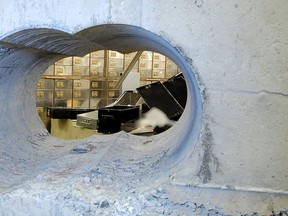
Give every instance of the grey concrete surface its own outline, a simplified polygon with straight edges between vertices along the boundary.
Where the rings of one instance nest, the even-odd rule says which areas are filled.
[[[162,215],[287,215],[288,205],[287,177],[288,173],[287,142],[287,83],[288,29],[287,14],[288,2],[284,0],[268,1],[222,1],[218,0],[176,1],[165,0],[157,1],[122,1],[118,0],[104,1],[8,1],[4,0],[0,7],[1,14],[0,45],[0,159],[1,163],[0,170],[0,214],[8,215]],[[197,130],[193,130],[194,99],[198,93],[192,72],[188,70],[186,74],[190,90],[189,103],[183,117],[175,127],[165,133],[150,140],[121,133],[111,136],[93,137],[86,140],[68,142],[51,137],[40,124],[34,105],[35,86],[43,71],[61,57],[84,52],[90,42],[82,37],[83,41],[70,35],[94,26],[112,23],[128,24],[148,30],[169,42],[175,50],[167,52],[176,56],[180,53],[185,61],[182,67],[190,66],[195,74],[202,98],[201,122],[202,127],[197,140],[195,138]],[[65,52],[64,41],[54,50],[40,49],[35,45],[23,44],[6,40],[8,36],[21,30],[32,28],[47,28],[61,30],[71,43],[65,47],[72,52]],[[80,155],[73,152],[73,148],[86,148],[89,153]],[[80,49],[74,49],[73,39],[84,46]]]

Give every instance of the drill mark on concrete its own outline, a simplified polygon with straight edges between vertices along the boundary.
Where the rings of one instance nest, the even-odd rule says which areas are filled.
[[[195,0],[194,4],[199,8],[201,8],[202,7],[204,2],[202,1],[204,0]]]
[[[201,137],[202,143],[202,147],[204,151],[201,165],[197,176],[201,179],[203,183],[207,183],[211,181],[212,175],[211,166],[210,168],[211,162],[216,166],[216,171],[219,171],[219,163],[218,158],[214,155],[212,151],[212,147],[214,144],[212,133],[209,127],[209,125],[204,123],[202,127],[203,127],[202,138]],[[203,110],[205,110],[205,107],[208,102],[209,99],[207,93],[207,89],[206,89],[200,76],[197,72],[198,71],[195,67],[192,59],[186,56],[185,58],[186,62],[190,65],[196,77],[198,84],[199,88],[200,86],[201,95],[203,103]],[[184,53],[181,47],[177,47],[177,49],[180,53]],[[207,123],[208,118],[207,116],[203,118],[205,119]]]
[[[0,47],[0,56],[3,55],[5,55],[9,53],[10,52],[10,48],[4,47]]]
[[[35,145],[39,146],[39,142],[40,143],[46,140],[46,138],[50,135],[47,133],[37,133],[39,134],[32,135],[28,135],[27,137],[27,141],[32,144]]]
[[[148,141],[143,142],[143,145],[147,145],[147,144],[152,142],[152,140],[148,140]]]
[[[211,131],[207,123],[204,128],[204,131],[202,139],[202,144],[204,152],[202,162],[200,169],[198,173],[198,177],[201,179],[203,183],[208,183],[212,179],[211,162],[215,165],[216,165],[216,172],[219,168],[219,162],[217,157],[213,154],[212,147],[214,145],[213,138]]]
[[[82,145],[78,147],[72,149],[71,152],[73,154],[82,154],[90,152],[94,150],[96,150],[96,146],[89,144],[85,144],[87,145]]]
[[[0,61],[2,61],[4,59],[10,54],[11,50],[10,48],[4,47],[0,47]]]

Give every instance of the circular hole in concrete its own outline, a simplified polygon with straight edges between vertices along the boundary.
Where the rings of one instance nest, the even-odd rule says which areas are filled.
[[[125,54],[109,50],[101,50],[87,54],[83,57],[68,57],[58,61],[46,70],[37,84],[36,99],[36,105],[38,113],[47,130],[54,136],[64,139],[82,139],[94,135],[110,134],[122,131],[137,135],[148,136],[158,134],[167,130],[172,127],[181,116],[185,108],[187,97],[187,89],[185,80],[183,74],[175,63],[165,56],[155,52],[147,51],[141,51]]]
[[[0,66],[1,70],[0,81],[0,111],[1,115],[0,134],[0,150],[3,167],[0,171],[0,186],[6,188],[32,178],[42,173],[44,167],[50,167],[49,172],[45,174],[57,178],[53,171],[62,170],[70,170],[62,173],[71,177],[75,174],[79,175],[87,171],[92,175],[95,170],[107,179],[108,177],[112,183],[127,184],[144,182],[148,179],[161,179],[168,176],[184,160],[191,154],[200,130],[201,120],[201,99],[197,81],[187,59],[182,56],[176,48],[159,36],[142,28],[126,25],[117,25],[111,24],[92,27],[72,35],[61,31],[50,29],[30,29],[21,31],[0,40]],[[93,136],[83,140],[75,141],[65,141],[50,136],[42,125],[35,110],[35,87],[45,70],[55,62],[66,57],[75,56],[84,56],[89,53],[98,50],[115,50],[121,53],[128,53],[146,50],[159,53],[167,57],[177,64],[184,75],[187,86],[187,100],[186,107],[179,121],[171,129],[152,137],[140,137],[121,132],[106,136]],[[74,149],[90,149],[84,154],[72,154]]]

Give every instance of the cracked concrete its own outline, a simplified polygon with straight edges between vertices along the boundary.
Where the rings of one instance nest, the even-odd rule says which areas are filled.
[[[214,143],[212,134],[209,128],[209,125],[205,125],[204,128],[201,140],[202,140],[202,146],[203,150],[202,163],[199,170],[198,175],[199,178],[202,179],[202,183],[208,183],[212,178],[211,163],[213,163],[216,167],[216,173],[220,166],[218,159],[213,153],[213,146],[215,145]]]
[[[286,97],[288,96],[288,93],[276,92],[274,92],[266,90],[253,91],[245,90],[228,89],[209,89],[212,91],[227,92],[227,93],[232,92],[242,94],[242,93],[245,94],[268,94],[278,96],[276,95]]]

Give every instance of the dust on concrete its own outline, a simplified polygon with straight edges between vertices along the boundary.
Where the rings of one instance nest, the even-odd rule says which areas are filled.
[[[217,157],[214,155],[213,150],[214,141],[213,140],[213,136],[208,124],[206,123],[204,126],[202,138],[202,147],[204,152],[203,154],[202,163],[199,170],[198,175],[198,176],[202,181],[204,183],[209,183],[207,182],[211,181],[212,177],[211,163],[214,163],[212,164],[216,165],[216,170],[218,170],[220,165]]]

